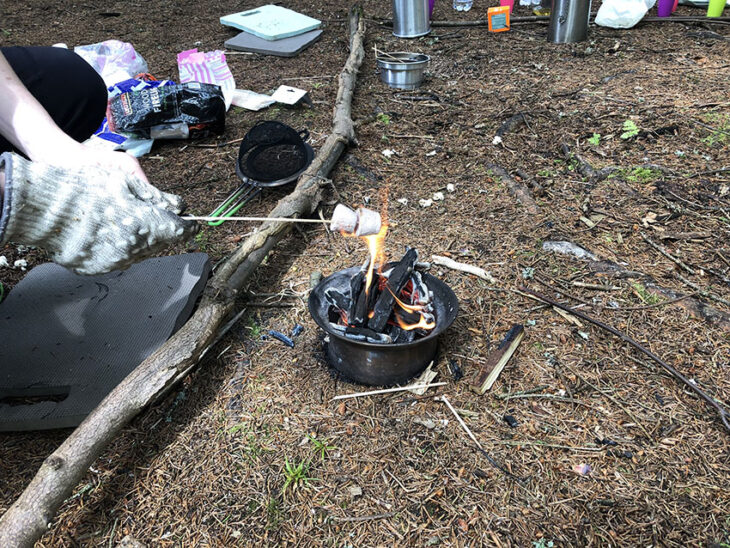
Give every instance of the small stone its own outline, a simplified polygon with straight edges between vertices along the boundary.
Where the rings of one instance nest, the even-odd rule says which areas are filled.
[[[451,183],[447,184],[447,188],[446,186],[448,192],[453,193],[455,190],[455,185]]]
[[[433,204],[433,200],[429,199],[421,199],[419,200],[419,204],[422,208],[426,208],[429,207]]]
[[[441,192],[437,192],[435,193],[434,193],[432,198],[434,202],[435,201],[440,201],[444,200],[444,194]]]
[[[9,267],[9,263],[6,257],[3,255],[4,256],[0,256],[0,268],[2,268]]]
[[[362,489],[360,486],[354,485],[356,486],[350,486],[348,490],[351,497],[355,498],[362,495],[363,494]]]

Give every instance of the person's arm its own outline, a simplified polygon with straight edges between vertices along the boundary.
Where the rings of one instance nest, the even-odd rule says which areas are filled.
[[[21,82],[4,56],[0,52],[0,119],[0,133],[20,151],[32,161],[37,161],[56,166],[72,168],[91,165],[112,169],[117,169],[146,181],[147,177],[135,158],[125,153],[93,149],[76,141],[61,130],[42,106]]]

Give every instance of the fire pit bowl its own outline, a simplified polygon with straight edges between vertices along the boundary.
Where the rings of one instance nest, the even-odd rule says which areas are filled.
[[[331,287],[349,294],[349,284],[352,277],[359,271],[359,267],[352,267],[335,273],[323,279],[310,293],[308,303],[310,313],[317,324],[329,335],[330,341],[327,347],[327,355],[331,365],[349,379],[366,385],[387,386],[402,383],[423,371],[435,357],[438,344],[438,337],[453,323],[458,311],[458,301],[456,295],[444,282],[429,274],[423,273],[423,280],[433,295],[436,323],[436,327],[426,336],[407,343],[391,344],[380,344],[350,339],[332,329],[328,321],[328,309],[330,305],[325,296],[325,291]]]

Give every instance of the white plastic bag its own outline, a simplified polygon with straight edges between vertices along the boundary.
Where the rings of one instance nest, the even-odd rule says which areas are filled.
[[[604,0],[597,13],[595,19],[595,23],[601,26],[616,28],[631,28],[637,24],[655,4],[657,0]]]
[[[139,74],[148,72],[148,66],[144,59],[136,52],[131,44],[117,40],[109,40],[99,43],[83,46],[76,46],[73,51],[86,60],[102,77],[107,87],[110,87],[117,83],[134,77]]]

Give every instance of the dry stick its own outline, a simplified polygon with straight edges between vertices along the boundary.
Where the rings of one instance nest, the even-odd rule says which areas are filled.
[[[676,264],[689,273],[694,275],[695,273],[694,269],[693,269],[677,258],[672,255],[661,246],[655,243],[650,239],[642,232],[640,232],[641,237],[646,242],[653,248],[661,254]]]
[[[0,547],[31,547],[46,532],[59,507],[67,498],[91,465],[128,422],[152,402],[163,396],[198,364],[201,354],[215,338],[221,324],[234,309],[236,296],[273,247],[291,231],[291,223],[264,223],[260,230],[244,241],[217,271],[206,287],[203,298],[191,319],[159,349],[143,362],[118,385],[44,462],[26,489],[0,519]],[[281,200],[271,213],[272,217],[311,215],[320,203],[322,182],[332,169],[347,145],[354,140],[354,129],[351,117],[351,105],[358,71],[364,57],[363,45],[365,26],[358,10],[352,10],[350,16],[350,54],[341,72],[333,119],[332,133],[328,136],[315,159],[299,180],[293,192]]]
[[[472,274],[493,284],[497,284],[497,280],[487,271],[479,267],[457,262],[447,257],[432,255],[432,263],[435,265],[442,266],[447,268]]]
[[[434,399],[442,401],[446,405],[456,418],[458,422],[475,444],[480,453],[482,453],[493,466],[505,474],[518,480],[519,481],[523,481],[524,479],[517,476],[493,459],[485,450],[465,423],[459,414],[449,401],[445,395],[443,395]]]
[[[446,382],[436,382],[438,383],[424,384],[415,384],[407,386],[384,389],[379,389],[371,391],[346,394],[333,397],[330,401],[341,400],[360,397],[405,391],[424,388],[429,388],[439,386],[443,386],[447,384]]]
[[[730,422],[728,418],[730,414],[726,409],[672,366],[665,362],[652,352],[637,342],[627,335],[608,325],[593,318],[580,311],[555,301],[532,290],[525,287],[520,287],[520,290],[530,294],[539,299],[553,306],[560,308],[589,322],[613,334],[643,353],[653,360],[679,381],[688,387],[710,406],[716,410],[725,428],[730,432]]]
[[[685,284],[695,290],[699,295],[710,299],[730,307],[730,301],[729,301],[718,296],[703,289],[698,285],[685,278],[678,273],[674,273],[676,277]]]

